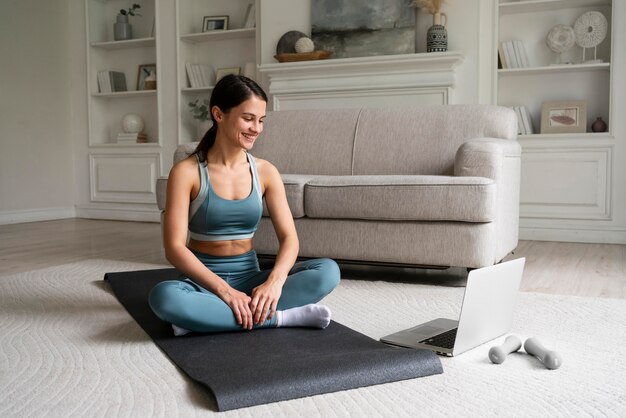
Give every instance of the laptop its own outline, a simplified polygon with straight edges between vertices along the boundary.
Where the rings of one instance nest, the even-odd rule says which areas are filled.
[[[455,356],[496,338],[508,332],[511,326],[514,308],[526,258],[520,258],[498,264],[470,271],[468,276],[462,305],[458,321],[444,318],[439,318],[417,326],[381,338],[380,341],[388,344],[405,347],[429,349],[439,354],[449,356]]]

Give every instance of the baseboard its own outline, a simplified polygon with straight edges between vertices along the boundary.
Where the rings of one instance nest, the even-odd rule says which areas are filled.
[[[160,223],[160,216],[161,212],[156,208],[152,209],[146,208],[113,207],[112,207],[76,206],[76,217],[80,218],[93,219],[118,220],[123,221],[152,222]]]
[[[76,212],[74,207],[58,207],[56,208],[51,208],[29,209],[13,211],[0,211],[0,225],[34,222],[72,218],[76,217]]]
[[[618,244],[626,244],[626,229],[576,229],[554,228],[520,227],[519,232],[519,240],[548,241],[572,242],[587,243]]]

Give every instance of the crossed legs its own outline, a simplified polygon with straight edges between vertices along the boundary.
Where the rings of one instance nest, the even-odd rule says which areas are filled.
[[[159,318],[187,330],[201,332],[213,332],[242,330],[229,306],[217,296],[188,279],[161,282],[152,289],[149,296],[149,305]],[[281,311],[318,302],[336,287],[340,278],[339,267],[332,259],[315,259],[296,263],[291,270],[283,288],[276,310]],[[246,272],[227,282],[236,289],[250,295],[253,289],[267,280],[271,270],[257,271]],[[254,328],[277,327],[277,318],[289,319],[277,311],[277,315]]]

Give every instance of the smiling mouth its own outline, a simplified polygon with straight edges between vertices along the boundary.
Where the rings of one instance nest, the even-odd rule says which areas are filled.
[[[250,134],[244,133],[242,133],[242,135],[246,140],[250,141],[254,141],[256,139],[257,135]]]

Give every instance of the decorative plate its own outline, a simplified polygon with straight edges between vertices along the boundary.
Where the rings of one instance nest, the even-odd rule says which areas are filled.
[[[546,44],[552,51],[557,53],[561,53],[568,50],[574,46],[576,40],[574,30],[571,26],[559,24],[553,27],[549,32],[546,39]]]
[[[322,50],[306,53],[284,53],[275,55],[275,59],[281,62],[292,62],[301,61],[314,60],[327,59],[332,55],[332,51]]]
[[[605,38],[607,34],[608,23],[607,20],[603,14],[597,11],[590,11],[579,16],[574,25],[574,30],[576,37],[576,43],[583,48],[593,48],[600,44]]]

